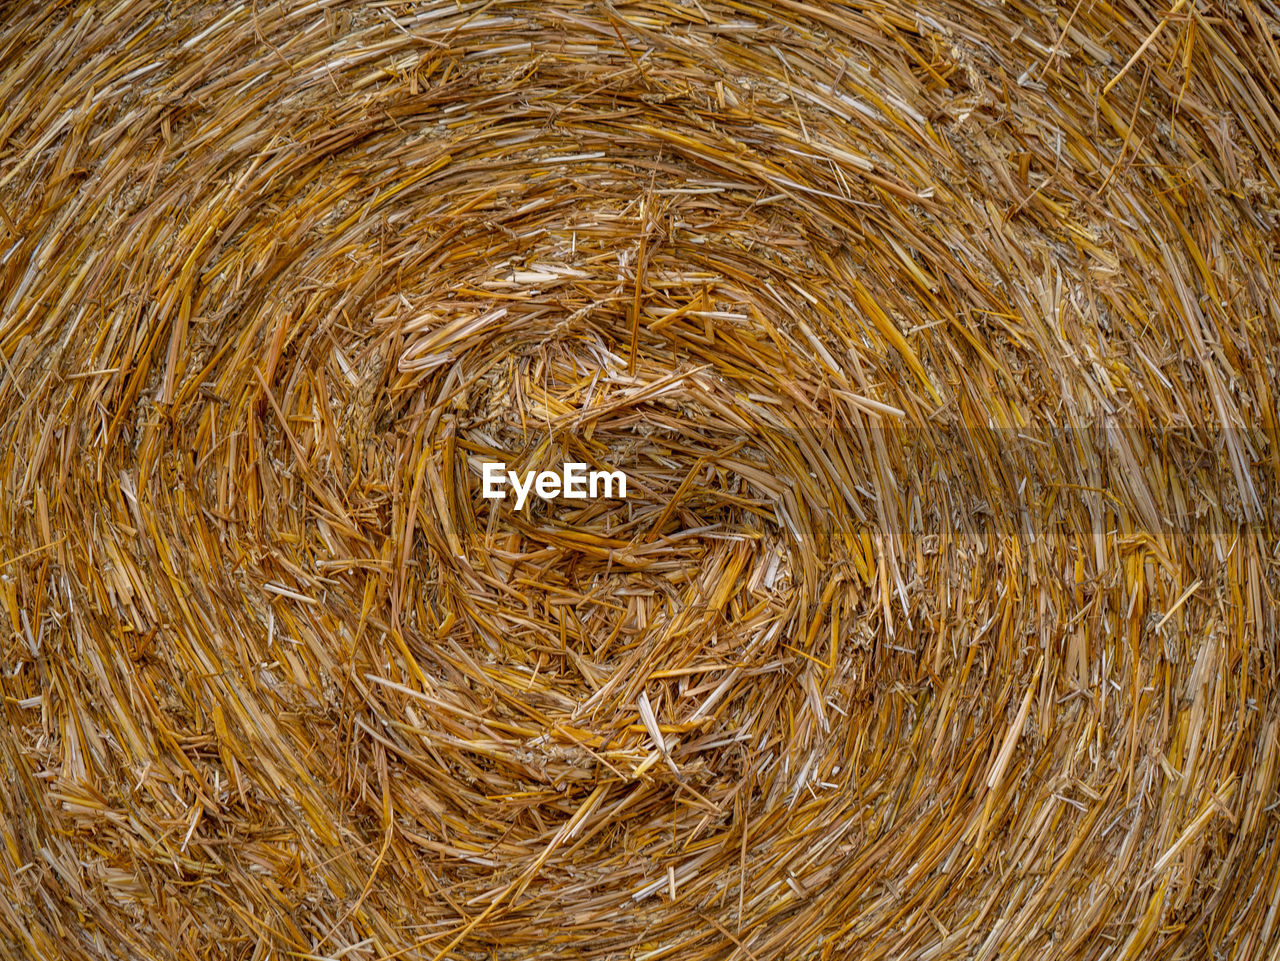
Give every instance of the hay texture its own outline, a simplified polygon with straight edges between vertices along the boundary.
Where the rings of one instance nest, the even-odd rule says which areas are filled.
[[[573,2],[13,2],[0,20],[0,957],[48,959],[823,959],[1274,959],[1280,956],[1280,713],[1276,684],[1280,15],[1272,2],[1080,3]],[[482,461],[525,471],[573,461],[628,474],[628,498],[515,503],[481,496]]]

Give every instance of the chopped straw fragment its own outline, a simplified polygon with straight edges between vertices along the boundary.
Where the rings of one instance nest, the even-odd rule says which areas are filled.
[[[0,957],[43,959],[752,959],[1274,959],[1280,956],[1280,745],[1277,389],[1280,371],[1280,13],[1262,0],[1068,4],[715,0],[10,2],[0,17],[0,824]],[[627,476],[627,497],[485,499],[481,469],[498,460],[522,476],[572,463]]]

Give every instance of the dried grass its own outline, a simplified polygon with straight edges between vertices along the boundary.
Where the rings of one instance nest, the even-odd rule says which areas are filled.
[[[1133,5],[727,3],[121,3],[0,6],[0,512],[0,711],[0,955],[38,958],[853,958],[1274,958],[1280,955],[1280,705],[1276,693],[1279,19],[1271,3]],[[514,511],[479,497],[478,462],[492,457],[526,469],[574,459],[629,471],[631,498]]]

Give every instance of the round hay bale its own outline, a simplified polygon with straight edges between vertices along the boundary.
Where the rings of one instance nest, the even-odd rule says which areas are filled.
[[[0,955],[18,958],[662,959],[1273,958],[1280,949],[1280,743],[1276,614],[1280,20],[1272,3],[1079,4],[740,2],[118,2],[0,6],[0,604],[5,622],[0,677]],[[627,496],[486,498],[483,465],[501,463],[518,475],[570,465],[625,475]]]

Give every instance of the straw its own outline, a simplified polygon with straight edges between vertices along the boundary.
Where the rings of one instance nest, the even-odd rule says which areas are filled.
[[[107,3],[6,4],[0,31],[0,818],[0,957],[81,959],[719,959],[1272,958],[1280,948],[1280,703],[1277,699],[1277,440],[1280,15],[1268,4],[1130,4],[687,2]],[[628,476],[627,498],[486,500],[480,478],[489,460],[522,474],[578,463]]]

